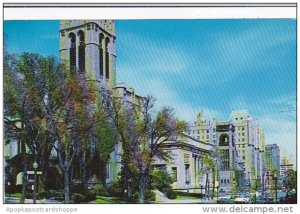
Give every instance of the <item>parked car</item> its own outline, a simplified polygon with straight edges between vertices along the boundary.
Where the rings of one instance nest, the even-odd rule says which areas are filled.
[[[217,204],[230,204],[234,203],[234,200],[231,199],[230,196],[222,196],[224,197],[219,197],[217,201]]]
[[[248,197],[238,197],[233,201],[236,203],[246,204],[250,203],[250,198]]]

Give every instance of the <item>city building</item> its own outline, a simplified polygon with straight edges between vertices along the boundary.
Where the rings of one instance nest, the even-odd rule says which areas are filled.
[[[263,129],[259,127],[259,122],[253,118],[250,114],[248,110],[233,110],[230,116],[230,120],[232,124],[236,127],[235,139],[238,150],[241,157],[241,161],[245,177],[246,184],[249,188],[263,183],[265,170],[264,163],[265,142],[265,138]],[[263,188],[263,186],[259,185],[261,187],[255,187],[256,188]]]
[[[275,188],[275,181],[281,180],[280,179],[280,149],[278,145],[276,144],[268,144],[270,145],[266,145],[265,154],[265,164],[266,168],[265,179],[265,186],[266,190],[271,190]]]
[[[281,177],[285,176],[286,172],[290,170],[293,170],[294,169],[294,165],[292,163],[291,158],[287,156],[283,156],[281,160],[280,169],[280,175]]]
[[[212,188],[214,180],[209,172],[208,179],[204,171],[205,165],[202,161],[203,157],[207,155],[210,155],[210,151],[213,149],[214,145],[204,142],[198,140],[187,135],[177,141],[167,142],[163,143],[162,148],[170,153],[171,159],[167,161],[155,157],[153,161],[153,166],[158,169],[163,169],[172,174],[175,181],[172,185],[173,189],[180,191],[184,191],[201,193],[205,194],[205,186],[208,185]],[[209,182],[208,184],[205,182]]]

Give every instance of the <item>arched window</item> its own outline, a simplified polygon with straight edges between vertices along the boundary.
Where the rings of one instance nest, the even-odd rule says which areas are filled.
[[[84,32],[80,30],[78,33],[79,39],[78,56],[79,54],[78,60],[78,64],[79,70],[80,72],[84,72],[85,70],[85,41]]]
[[[103,69],[104,69],[103,62],[104,64],[103,58],[104,54],[103,45],[104,39],[104,35],[101,33],[99,36],[99,65],[100,73],[100,77],[103,77],[103,72],[104,74]]]
[[[106,50],[105,55],[105,62],[106,62],[105,64],[106,78],[109,79],[109,57],[108,46],[110,41],[109,38],[106,38],[105,43],[105,52]]]
[[[71,71],[75,71],[76,69],[76,35],[74,33],[70,33],[69,35],[70,43],[69,51],[70,63],[70,69]]]
[[[222,134],[219,139],[219,146],[228,146],[229,144],[229,138],[227,134]]]

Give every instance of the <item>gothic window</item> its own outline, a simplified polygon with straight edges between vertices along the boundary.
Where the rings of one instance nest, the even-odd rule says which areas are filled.
[[[79,55],[78,60],[79,71],[82,72],[86,71],[85,70],[85,40],[84,33],[83,31],[79,31],[78,33],[79,39],[79,44],[78,51]]]
[[[106,179],[109,179],[110,177],[110,163],[107,163],[106,168]]]
[[[105,62],[106,60],[105,66],[106,78],[109,79],[109,56],[108,47],[110,40],[109,42],[109,38],[106,38],[105,45]]]
[[[69,51],[70,63],[70,69],[71,71],[75,71],[76,69],[76,35],[74,33],[70,33],[69,35],[70,43]]]
[[[100,77],[103,77],[103,65],[104,61],[103,60],[104,52],[103,48],[104,36],[103,34],[100,34],[99,39],[99,65],[100,73]]]

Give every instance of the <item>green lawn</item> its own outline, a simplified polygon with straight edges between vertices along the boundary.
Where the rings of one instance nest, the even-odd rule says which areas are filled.
[[[10,193],[5,193],[6,198],[7,197],[18,198],[20,199],[21,197],[21,193],[14,193],[8,194]]]
[[[183,196],[177,195],[176,198],[176,200],[180,200],[189,199],[198,199],[198,197],[190,196]]]
[[[96,196],[96,200],[89,202],[91,204],[124,204],[128,203],[128,202],[122,199],[115,197],[108,197],[100,196]]]

